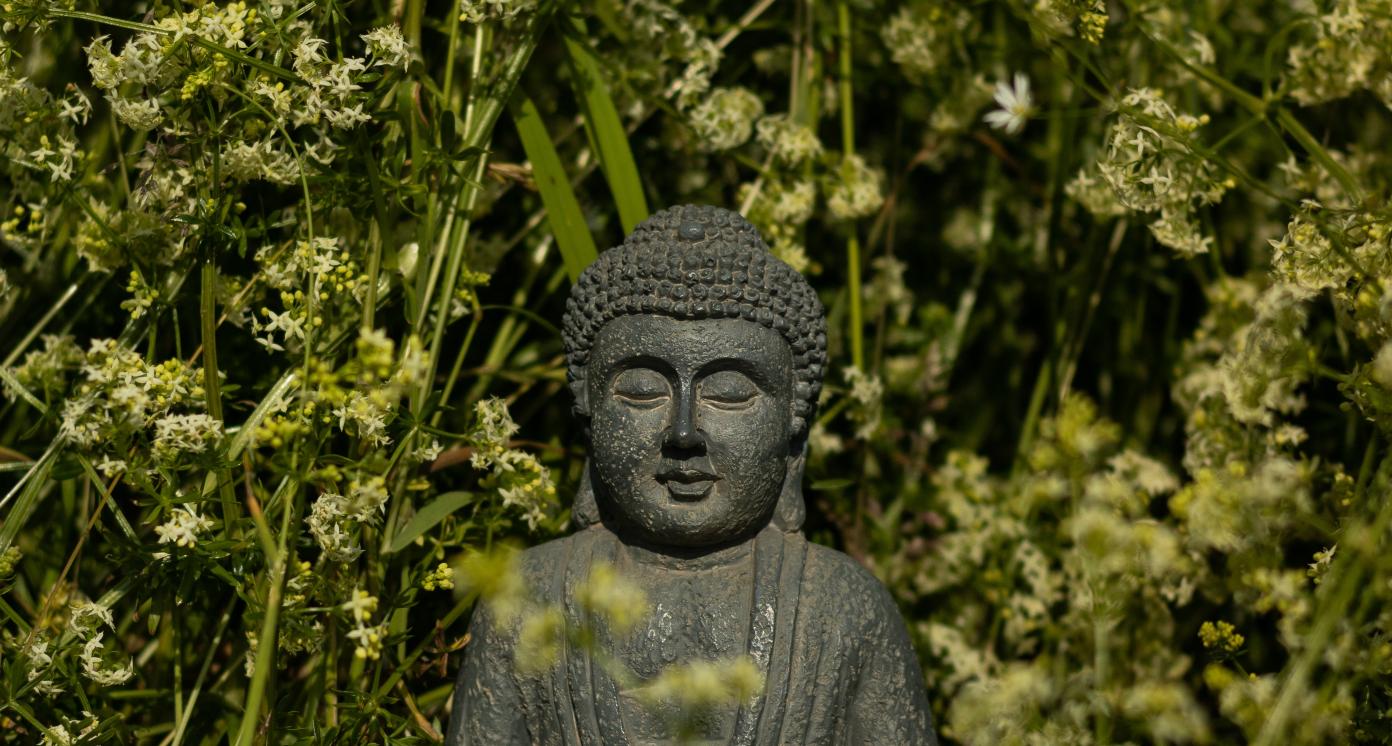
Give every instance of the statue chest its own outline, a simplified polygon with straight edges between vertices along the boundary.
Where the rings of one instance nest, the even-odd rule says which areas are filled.
[[[626,640],[617,641],[618,652],[634,673],[641,679],[654,678],[668,665],[696,660],[715,660],[746,654],[753,578],[752,569],[743,562],[733,566],[681,572],[665,570],[636,578],[645,589],[651,612],[645,624],[641,624]]]
[[[695,742],[725,743],[734,729],[737,706],[703,710],[686,706],[679,699],[658,704],[643,701],[642,690],[670,667],[701,661],[723,661],[747,654],[750,612],[754,575],[751,563],[741,561],[728,566],[682,571],[663,569],[646,572],[630,565],[623,570],[644,587],[651,611],[648,619],[623,640],[615,640],[615,652],[635,677],[634,686],[620,689],[620,712],[633,743],[661,743],[672,734],[677,723],[690,734]]]

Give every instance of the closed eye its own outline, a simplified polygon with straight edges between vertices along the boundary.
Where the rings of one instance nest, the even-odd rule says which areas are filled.
[[[649,407],[656,406],[666,401],[670,397],[665,393],[635,392],[616,391],[615,396],[620,399],[635,405],[640,406]]]
[[[650,369],[635,368],[622,371],[613,381],[612,392],[615,397],[633,406],[644,408],[650,408],[658,406],[670,398],[669,384],[664,376]]]
[[[740,399],[732,399],[712,397],[702,395],[702,402],[720,409],[735,410],[745,409],[752,406],[757,395],[752,395],[746,398]]]
[[[736,410],[750,408],[760,394],[759,388],[746,376],[738,371],[724,370],[711,374],[701,381],[699,389],[702,402],[720,409]]]

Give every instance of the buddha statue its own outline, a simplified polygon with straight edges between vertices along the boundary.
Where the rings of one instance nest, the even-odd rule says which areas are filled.
[[[753,226],[735,212],[706,206],[680,206],[654,214],[586,269],[573,288],[562,325],[575,412],[585,424],[590,454],[572,511],[575,533],[522,552],[521,572],[538,601],[560,605],[570,622],[579,622],[575,591],[593,565],[605,563],[645,592],[650,613],[630,634],[607,636],[608,652],[636,677],[623,685],[585,649],[563,644],[555,664],[539,673],[523,673],[514,663],[520,623],[495,620],[486,607],[476,611],[455,692],[447,743],[586,746],[675,743],[662,717],[633,690],[671,664],[747,655],[762,676],[764,686],[750,700],[707,714],[685,744],[863,744],[893,746],[936,744],[922,673],[896,605],[879,581],[847,555],[807,541],[800,532],[805,513],[801,487],[807,442],[826,363],[825,313],[814,291],[797,271],[773,257]]]

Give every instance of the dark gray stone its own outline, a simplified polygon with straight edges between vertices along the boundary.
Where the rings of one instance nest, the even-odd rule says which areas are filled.
[[[645,591],[652,611],[646,622],[625,636],[600,631],[600,644],[636,676],[635,689],[673,663],[750,656],[765,679],[764,692],[749,702],[703,713],[690,744],[936,744],[920,667],[895,603],[878,581],[848,556],[806,541],[799,530],[805,513],[801,488],[808,424],[812,422],[826,362],[824,313],[815,293],[799,274],[771,255],[753,227],[733,211],[688,205],[656,213],[585,270],[572,291],[563,325],[576,413],[586,422],[591,456],[573,513],[577,533],[523,552],[522,573],[538,603],[561,605],[570,624],[581,622],[574,591],[595,563],[607,563]],[[447,744],[534,744],[574,746],[673,743],[668,712],[641,703],[583,649],[564,645],[556,665],[539,673],[522,673],[513,663],[520,625],[498,622],[485,607],[475,614],[455,697]]]

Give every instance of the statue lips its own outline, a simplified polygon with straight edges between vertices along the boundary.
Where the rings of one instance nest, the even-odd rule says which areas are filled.
[[[657,475],[658,481],[663,482],[673,497],[679,501],[686,502],[696,502],[706,497],[715,483],[720,477],[714,474],[704,471],[687,467],[664,470]]]

